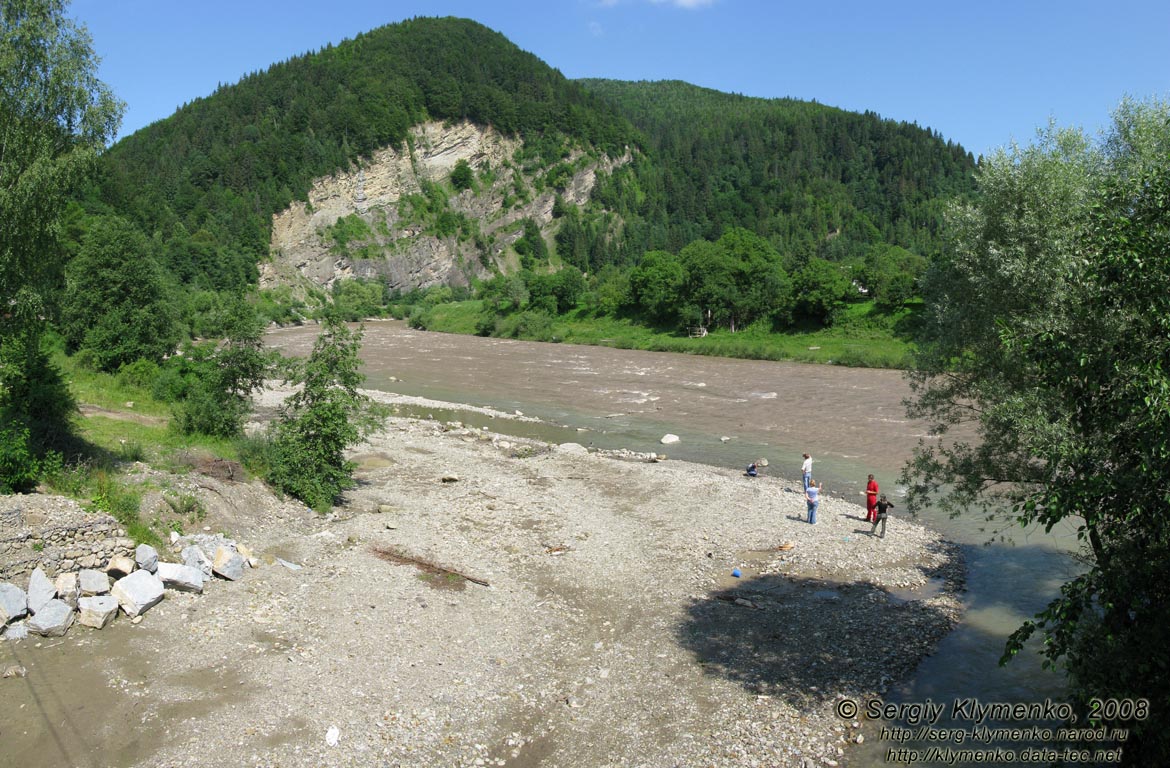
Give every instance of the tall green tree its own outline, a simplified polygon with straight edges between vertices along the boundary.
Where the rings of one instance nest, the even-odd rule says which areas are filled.
[[[952,212],[951,246],[927,277],[927,310],[910,415],[930,419],[944,440],[921,448],[904,473],[911,510],[931,504],[956,512],[974,508],[993,518],[1003,515],[1023,527],[1073,524],[1082,544],[1085,572],[1062,586],[1060,596],[1010,637],[1005,662],[1036,632],[1043,633],[1046,663],[1066,667],[1085,724],[1093,698],[1148,701],[1144,714],[1121,725],[1132,729],[1122,756],[1129,765],[1170,765],[1170,742],[1163,724],[1170,711],[1170,627],[1164,609],[1170,598],[1170,290],[1170,104],[1123,102],[1104,141],[1094,145],[1078,131],[1049,129],[1035,146],[1005,150],[986,160],[979,173],[981,202]],[[964,423],[975,428],[977,440],[951,440],[947,432]]]
[[[652,321],[664,323],[678,323],[682,300],[682,293],[688,276],[681,261],[675,255],[665,251],[650,251],[645,254],[638,265],[630,273],[629,280],[630,298],[643,314]]]
[[[131,223],[117,217],[98,218],[83,239],[79,251],[67,267],[67,285],[62,308],[62,327],[70,350],[86,350],[100,370],[115,371],[121,366],[139,359],[159,361],[175,349],[180,334],[163,273],[154,255],[152,243]]]
[[[831,325],[843,310],[847,299],[852,289],[850,278],[840,265],[813,256],[797,273],[795,278],[796,302],[798,311],[806,317],[826,326]]]
[[[67,392],[42,346],[42,330],[55,309],[54,298],[61,285],[64,257],[60,239],[62,217],[71,194],[94,172],[98,154],[117,130],[123,106],[96,77],[97,61],[88,32],[67,19],[63,0],[0,0],[0,365],[0,428],[26,437],[33,450],[39,450],[69,431]]]

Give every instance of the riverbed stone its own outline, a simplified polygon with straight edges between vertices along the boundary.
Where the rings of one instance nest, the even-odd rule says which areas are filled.
[[[204,577],[202,571],[198,568],[186,565],[164,562],[158,562],[156,576],[161,580],[165,587],[181,591],[202,593]]]
[[[66,633],[77,616],[72,607],[57,599],[52,599],[39,608],[37,612],[28,622],[28,632],[46,637],[60,637]]]
[[[58,575],[54,583],[58,598],[75,609],[77,607],[80,591],[78,574],[74,572],[66,572]]]
[[[105,573],[94,569],[83,569],[78,573],[80,590],[82,596],[91,596],[109,593],[111,584],[109,576]]]
[[[674,434],[667,433],[660,439],[660,443],[665,444],[674,444],[680,442],[680,437]]]
[[[584,446],[578,443],[572,442],[567,442],[557,445],[555,449],[557,453],[572,455],[588,455],[588,449]]]
[[[105,571],[114,579],[119,579],[130,574],[135,571],[136,565],[134,559],[126,556],[115,556],[109,560]]]
[[[47,576],[42,568],[36,567],[30,575],[28,590],[28,608],[31,613],[35,614],[56,597],[56,589],[53,583]]]
[[[183,564],[189,566],[197,568],[202,572],[205,580],[211,578],[213,571],[213,565],[211,559],[203,552],[201,548],[195,545],[191,545],[184,548],[181,553]]]
[[[28,608],[27,593],[21,588],[9,583],[0,583],[0,625],[22,618],[28,614]]]
[[[155,548],[147,544],[140,544],[135,550],[135,561],[138,568],[154,573],[158,564],[158,553]]]
[[[118,599],[109,594],[100,596],[84,597],[79,600],[79,616],[78,620],[81,625],[97,629],[102,629],[112,621],[120,606]]]
[[[163,599],[164,591],[164,584],[156,575],[144,570],[137,570],[118,580],[111,589],[111,593],[118,601],[125,613],[132,618],[136,617],[148,610]]]
[[[29,633],[26,621],[20,620],[3,627],[3,635],[6,641],[15,641],[27,639]]]
[[[245,560],[238,552],[225,546],[219,546],[216,551],[212,566],[213,573],[223,578],[234,581],[242,578]]]

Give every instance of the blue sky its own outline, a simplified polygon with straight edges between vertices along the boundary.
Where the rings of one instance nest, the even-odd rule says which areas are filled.
[[[69,13],[88,27],[102,62],[100,76],[128,104],[121,136],[169,115],[179,106],[275,62],[353,37],[358,33],[416,16],[469,17],[499,32],[571,78],[600,77],[628,80],[676,79],[711,88],[753,96],[798,98],[929,126],[978,155],[1014,140],[1026,145],[1050,119],[1094,133],[1103,128],[1122,97],[1170,97],[1170,2],[1163,0],[1032,1],[1028,0],[906,0],[573,0],[342,0],[313,2],[262,0],[175,2],[168,0],[74,0]]]

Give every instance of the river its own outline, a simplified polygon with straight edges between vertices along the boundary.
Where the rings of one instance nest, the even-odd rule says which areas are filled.
[[[762,456],[769,460],[768,473],[796,480],[803,451],[814,456],[814,473],[829,493],[860,501],[867,474],[872,473],[896,505],[902,493],[897,481],[901,468],[927,430],[924,424],[907,419],[902,402],[910,393],[901,372],[539,343],[414,331],[395,321],[367,322],[362,357],[368,388],[540,417],[541,425],[489,418],[472,412],[423,408],[417,414],[558,442],[667,453],[669,457],[722,466],[741,467]],[[886,702],[944,702],[973,697],[984,703],[1064,700],[1062,676],[1042,668],[1034,645],[1004,668],[997,665],[1008,635],[1058,594],[1059,586],[1079,572],[1070,554],[1076,539],[1068,529],[1049,534],[1009,529],[1010,542],[994,541],[980,515],[954,517],[926,512],[920,520],[964,547],[969,572],[963,621],[920,666],[913,679],[885,695]],[[267,336],[268,343],[288,354],[307,355],[318,328],[311,326],[276,330]],[[872,740],[866,744],[859,758],[877,765],[887,744]],[[659,441],[666,432],[680,436],[680,443],[664,447]],[[897,535],[896,508],[889,535]],[[874,651],[896,655],[897,647]]]

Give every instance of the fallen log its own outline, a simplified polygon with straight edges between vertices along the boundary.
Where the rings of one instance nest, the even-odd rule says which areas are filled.
[[[474,577],[453,569],[438,565],[432,562],[401,553],[392,549],[381,547],[374,547],[371,551],[381,559],[399,564],[412,565],[427,573],[444,576],[451,575],[459,577],[467,581],[486,587],[490,585],[487,581]]]

